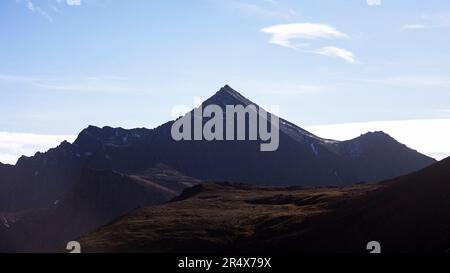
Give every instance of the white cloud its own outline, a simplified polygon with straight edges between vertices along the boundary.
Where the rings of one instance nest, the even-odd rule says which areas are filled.
[[[408,120],[386,121],[356,123],[336,124],[329,125],[311,126],[306,129],[319,136],[332,139],[341,140],[348,140],[370,131],[383,131],[402,143],[415,150],[437,159],[442,159],[450,156],[450,142],[447,140],[450,139],[450,119],[429,119],[427,120]]]
[[[20,75],[4,74],[0,74],[0,81],[20,82],[30,82],[34,81],[34,78],[32,77],[24,76]]]
[[[326,92],[334,88],[329,86],[323,85],[308,84],[286,83],[281,83],[273,82],[263,83],[257,82],[259,83],[248,83],[243,85],[241,89],[250,90],[254,93],[259,94],[263,94],[280,96],[292,96],[313,95],[321,93]]]
[[[446,89],[450,88],[450,76],[442,75],[409,75],[395,76],[383,78],[356,78],[351,80],[359,82],[381,85],[391,86],[396,87],[405,87],[411,89],[424,89],[426,88],[431,89]]]
[[[72,6],[80,6],[82,4],[81,0],[66,0],[67,5]]]
[[[48,78],[29,76],[4,74],[0,74],[0,82],[8,82],[16,84],[27,85],[36,88],[45,90],[56,91],[85,92],[105,92],[121,93],[140,92],[144,92],[144,89],[134,85],[130,85],[127,78],[113,75],[96,76],[92,76],[84,78]]]
[[[355,58],[353,53],[347,50],[331,46],[326,46],[328,47],[323,47],[319,49],[312,51],[314,53],[330,57],[339,58],[344,60],[352,64],[355,64],[356,62]]]
[[[295,10],[291,9],[285,7],[277,1],[273,0],[211,0],[211,2],[218,3],[228,8],[234,9],[243,14],[249,16],[272,17],[288,19],[296,15]]]
[[[450,76],[430,75],[413,75],[411,76],[405,76],[391,77],[380,80],[373,81],[379,83],[388,85],[405,87],[414,88],[423,88],[427,87],[436,88],[450,88]]]
[[[111,93],[109,92],[117,93],[121,93],[144,92],[144,90],[139,88],[123,85],[118,85],[113,83],[99,82],[83,82],[79,83],[37,83],[33,85],[46,90],[55,91],[59,91],[82,92],[102,92]]]
[[[345,34],[328,25],[324,24],[306,23],[295,23],[291,24],[283,24],[270,26],[265,28],[261,29],[262,32],[267,33],[272,35],[270,43],[286,47],[294,48],[297,46],[292,43],[292,40],[299,39],[304,39],[308,40],[321,39],[319,38],[325,39],[348,38],[348,35]]]
[[[425,25],[421,24],[407,24],[402,27],[403,30],[412,30],[425,29],[426,27]]]
[[[420,23],[414,24],[407,24],[402,27],[402,30],[418,30],[423,29],[442,28],[446,28],[450,27],[450,14],[446,13],[443,13],[439,14],[425,14],[420,17],[421,21]]]
[[[44,152],[51,148],[55,147],[65,140],[71,142],[75,140],[76,136],[70,135],[52,135],[34,134],[20,133],[0,132],[0,162],[5,163],[11,164],[15,164],[18,158],[23,155],[30,156],[34,155],[38,151]]]
[[[310,43],[300,42],[294,43],[294,40],[306,40],[310,41],[320,39],[344,39],[350,37],[346,34],[339,31],[333,27],[327,24],[305,23],[295,23],[291,24],[283,24],[270,26],[260,30],[263,32],[271,35],[270,43],[280,46],[295,49],[297,50],[306,48],[310,46]],[[355,64],[356,62],[354,55],[350,51],[332,46],[324,47],[314,50],[303,50],[303,52],[319,54],[324,56],[340,58],[350,63]]]
[[[45,11],[39,6],[35,5],[34,3],[30,1],[26,1],[25,3],[27,8],[31,11],[31,12],[40,14],[41,15],[51,22],[53,21],[52,17]],[[19,2],[21,2],[20,0]]]
[[[300,95],[311,94],[315,94],[323,92],[325,88],[321,86],[309,85],[297,84],[299,85],[293,84],[282,84],[280,85],[270,86],[265,86],[265,88],[260,89],[261,92],[266,94],[277,95],[286,95],[291,96]]]
[[[368,0],[366,1],[369,6],[380,6],[382,3],[382,1],[380,0]]]
[[[39,3],[39,1],[35,0],[15,0],[16,2],[17,3],[22,4],[29,10],[34,13],[40,14],[41,15],[51,22],[53,22],[53,18],[50,14],[54,15],[57,14],[61,14],[62,12],[58,7],[52,4],[53,3],[62,4],[64,3],[69,6],[79,6],[82,4],[82,0],[46,0],[49,2],[53,2],[51,3],[47,3],[47,9],[42,8],[42,7],[35,3],[37,2]],[[40,3],[43,4],[42,1]]]

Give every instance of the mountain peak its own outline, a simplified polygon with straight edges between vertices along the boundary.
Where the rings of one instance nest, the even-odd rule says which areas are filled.
[[[204,102],[203,105],[209,105],[213,104],[221,106],[230,105],[245,105],[243,106],[252,105],[257,105],[251,101],[232,88],[227,84],[227,85],[223,86],[216,94],[211,97]]]
[[[364,138],[379,139],[393,139],[390,135],[382,131],[372,131],[361,135],[360,138]]]
[[[216,95],[232,96],[234,97],[238,96],[242,96],[243,97],[242,95],[232,88],[227,84],[221,88],[217,93],[216,91]]]
[[[227,84],[221,88],[217,93],[237,93],[237,91],[232,88]]]

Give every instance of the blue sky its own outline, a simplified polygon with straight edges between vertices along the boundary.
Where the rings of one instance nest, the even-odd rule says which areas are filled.
[[[109,0],[1,0],[0,8],[0,132],[54,135],[74,135],[87,125],[133,127],[154,127],[170,119],[173,106],[181,104],[192,105],[194,97],[207,98],[227,83],[255,102],[265,105],[279,105],[282,116],[304,127],[319,125],[381,121],[450,119],[450,2],[439,0],[420,1],[416,0],[195,0],[160,1],[136,0],[131,1]]]

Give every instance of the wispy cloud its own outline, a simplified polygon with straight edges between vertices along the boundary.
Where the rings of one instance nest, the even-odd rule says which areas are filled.
[[[82,2],[81,0],[66,0],[67,5],[72,6],[80,6]]]
[[[41,15],[51,22],[53,21],[53,18],[45,11],[39,6],[34,4],[34,3],[30,1],[26,1],[26,6],[31,12],[40,14]]]
[[[407,24],[402,27],[402,30],[420,30],[425,29],[442,28],[446,28],[450,27],[450,14],[442,13],[444,14],[423,14],[418,21],[420,21],[419,23],[411,24]]]
[[[348,35],[345,34],[328,25],[324,24],[304,23],[296,23],[292,24],[285,24],[275,25],[261,29],[262,32],[267,33],[272,35],[270,43],[282,46],[294,48],[296,47],[292,41],[296,39],[301,39],[312,40],[322,38],[328,39],[343,38],[348,38]]]
[[[407,24],[402,27],[403,30],[417,30],[424,29],[427,27],[423,24]]]
[[[310,42],[306,43],[303,41],[311,41],[319,39],[325,39],[329,40],[334,39],[343,39],[350,37],[348,35],[327,24],[307,23],[295,23],[291,24],[283,24],[270,26],[260,30],[263,32],[271,35],[270,43],[276,45],[294,49],[303,49],[310,46]],[[328,46],[312,50],[302,50],[305,52],[313,53],[325,56],[339,58],[353,64],[357,63],[353,53],[345,49],[332,46]],[[299,40],[303,42],[293,42]]]
[[[390,77],[379,80],[375,80],[375,82],[388,85],[398,86],[412,88],[450,88],[450,76],[432,75],[413,75],[411,76],[404,76]]]
[[[34,134],[22,133],[0,132],[0,162],[2,163],[15,164],[18,159],[23,155],[28,156],[33,156],[37,151],[44,152],[51,148],[55,147],[63,141],[66,140],[70,142],[75,140],[76,136],[70,135],[50,135]]]
[[[242,89],[249,90],[253,90],[254,93],[270,95],[283,96],[294,96],[313,95],[318,94],[329,91],[333,88],[325,85],[315,84],[293,83],[264,82],[266,83],[257,82],[259,83],[249,83],[244,85]]]
[[[69,6],[80,6],[82,4],[82,0],[52,0],[50,1],[54,1],[59,4],[65,4]]]
[[[0,74],[0,83],[1,81],[14,82],[19,82],[25,83],[32,82],[36,79],[33,77],[25,76],[21,75],[5,74]]]
[[[383,85],[397,87],[401,87],[411,89],[425,89],[429,90],[442,89],[446,89],[450,88],[450,76],[442,75],[424,75],[415,74],[411,75],[407,75],[393,76],[381,78],[356,78],[351,80],[358,82],[366,84],[368,83],[374,85]]]
[[[34,76],[14,75],[8,74],[0,74],[0,82],[6,82],[16,84],[24,84],[40,90],[58,91],[81,92],[109,92],[120,93],[143,92],[145,90],[129,83],[128,79],[123,77],[111,75],[102,76],[93,76],[77,78],[63,78],[51,77],[49,78]]]
[[[42,1],[32,0],[15,0],[15,2],[21,4],[25,5],[26,8],[32,12],[41,15],[46,18],[49,22],[53,22],[53,18],[51,14],[52,13],[54,14],[53,15],[62,13],[61,12],[61,11],[55,4],[61,5],[74,6],[81,6],[82,2],[82,0],[46,0]],[[46,2],[47,6],[46,4],[47,9],[43,8],[42,4],[44,3]]]
[[[380,6],[382,4],[382,0],[366,0],[367,4],[370,6]]]
[[[323,86],[312,85],[296,84],[283,84],[279,85],[273,86],[269,85],[259,91],[266,94],[276,95],[295,96],[300,95],[317,94],[323,92],[327,88]]]
[[[357,63],[355,58],[352,52],[349,51],[344,49],[331,46],[326,46],[328,47],[323,47],[319,49],[312,51],[313,52],[317,54],[326,56],[330,57],[339,58],[344,60],[352,64],[353,64]]]
[[[274,0],[222,0],[219,1],[222,5],[232,9],[234,9],[245,15],[251,16],[274,17],[287,19],[292,17],[296,15],[296,11],[291,8],[285,7],[278,1]]]

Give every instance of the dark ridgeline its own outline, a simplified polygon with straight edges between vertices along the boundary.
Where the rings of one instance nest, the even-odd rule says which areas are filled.
[[[113,208],[113,212],[97,211],[98,221],[87,221],[89,225],[76,228],[68,228],[67,234],[74,235],[108,222],[135,207],[164,202],[181,192],[183,188],[202,180],[214,180],[278,186],[285,185],[313,186],[324,185],[344,185],[362,181],[377,181],[405,174],[432,164],[434,160],[406,147],[382,132],[369,133],[352,140],[341,142],[320,138],[285,120],[280,119],[280,148],[274,152],[260,152],[260,141],[174,141],[171,137],[171,121],[153,129],[127,129],[106,127],[102,128],[90,126],[81,132],[73,144],[65,142],[45,153],[38,153],[32,157],[21,157],[15,166],[0,164],[0,211],[9,213],[3,222],[10,220],[0,227],[0,242],[4,233],[9,234],[17,227],[29,227],[26,220],[35,217],[37,212],[54,216],[43,217],[38,226],[47,225],[59,217],[68,221],[68,225],[76,220],[65,219],[64,213],[53,212],[56,208],[68,206],[57,211],[89,211],[81,204],[112,203],[104,206],[94,206],[101,211]],[[245,106],[253,103],[227,85],[203,104],[216,104],[221,106],[241,104]],[[83,187],[82,201],[73,202],[69,197],[86,182],[94,179],[96,187]],[[121,181],[112,191],[107,181],[116,178]],[[148,188],[135,199],[136,189],[142,187]],[[91,215],[79,212],[77,217],[82,218]],[[164,166],[165,172],[156,166]],[[169,178],[161,173],[170,173]],[[141,179],[151,181],[144,184]],[[98,198],[95,202],[89,198]]]
[[[330,213],[305,223],[305,227],[309,226],[308,231],[294,240],[280,239],[276,244],[277,249],[324,252],[324,249],[336,252],[363,252],[366,243],[373,240],[379,241],[382,245],[382,251],[390,253],[408,252],[412,253],[419,252],[423,253],[430,252],[450,253],[450,157],[424,169],[416,172],[380,183],[380,188],[338,206]],[[304,248],[300,246],[310,246]]]
[[[142,208],[112,223],[84,236],[80,240],[86,252],[124,252],[217,253],[265,253],[285,252],[290,253],[368,253],[367,242],[376,241],[380,243],[382,253],[441,253],[450,252],[450,157],[420,171],[383,182],[343,187],[304,189],[294,188],[263,188],[249,185],[218,183],[203,183],[186,190],[176,201],[154,207]],[[124,233],[120,241],[114,240]]]

